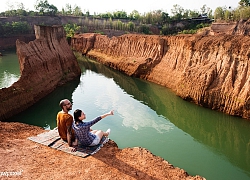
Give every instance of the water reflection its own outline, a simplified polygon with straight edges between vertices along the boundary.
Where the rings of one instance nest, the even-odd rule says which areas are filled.
[[[149,110],[148,107],[142,106],[141,105],[139,110],[139,108],[134,108],[138,106],[129,105],[127,104],[133,104],[135,105],[135,102],[131,102],[130,103],[131,99],[128,99],[126,106],[120,105],[117,111],[123,116],[123,125],[127,127],[131,127],[137,130],[141,128],[154,128],[158,133],[162,133],[170,130],[173,129],[173,124],[169,123],[166,123],[165,118],[161,117],[160,119],[160,116],[158,120],[156,123],[155,118],[151,113],[148,113]],[[136,115],[136,121],[134,120],[135,118]]]
[[[5,51],[3,52],[3,56],[0,56],[0,88],[2,88],[6,87],[6,88],[10,86],[19,79],[20,75],[20,71],[18,63],[18,59],[14,49],[13,50]]]
[[[0,80],[0,88],[2,88],[6,87],[6,88],[10,86],[19,79],[19,75],[13,74],[6,71],[4,71],[0,76],[1,77]]]
[[[82,62],[86,68],[102,74],[108,78],[112,78],[129,96],[149,107],[157,113],[162,118],[156,122],[153,116],[146,112],[149,108],[144,108],[144,106],[140,106],[140,109],[135,109],[136,103],[132,98],[128,98],[127,101],[134,101],[119,105],[118,111],[123,117],[123,124],[126,126],[130,126],[137,130],[144,127],[153,127],[160,132],[172,130],[174,125],[193,137],[197,141],[207,146],[216,154],[220,157],[224,157],[230,161],[230,162],[244,171],[250,178],[250,135],[249,131],[250,127],[250,122],[240,118],[229,116],[222,113],[199,107],[199,106],[184,101],[178,97],[171,95],[172,92],[163,87],[157,85],[133,78],[127,76],[116,72],[108,68],[103,67],[103,65],[90,61]],[[109,96],[117,96],[113,91]],[[135,117],[140,121],[131,121]],[[172,123],[166,123],[165,118],[166,118]],[[242,176],[243,179],[247,177]]]
[[[242,179],[240,180],[249,179],[250,175],[250,135],[249,131],[250,125],[249,121],[227,115],[197,106],[182,100],[167,89],[161,86],[138,79],[132,78],[104,66],[94,61],[88,60],[79,63],[82,69],[82,75],[80,79],[66,84],[67,85],[58,88],[52,93],[24,112],[8,121],[19,121],[47,128],[53,128],[57,125],[55,120],[57,112],[60,110],[58,104],[61,99],[67,98],[73,101],[73,109],[80,108],[86,112],[88,119],[105,112],[111,108],[115,109],[116,115],[101,121],[97,124],[98,128],[103,129],[111,128],[112,132],[111,137],[121,148],[126,147],[141,146],[147,148],[154,154],[161,156],[176,166],[183,168],[191,175],[199,174],[208,179]]]
[[[85,60],[87,61],[80,62],[85,69],[90,69],[95,72],[103,75],[107,78],[113,79],[120,88],[109,90],[101,90],[106,93],[104,94],[100,92],[96,93],[95,97],[96,101],[95,104],[98,108],[105,109],[109,106],[113,107],[121,115],[124,127],[131,127],[137,130],[140,128],[146,128],[148,127],[153,128],[160,133],[172,130],[174,124],[166,122],[166,118],[163,116],[159,116],[158,121],[155,120],[155,116],[148,112],[150,110],[147,105],[141,105],[141,103],[145,103],[150,97],[145,93],[137,87],[140,87],[145,90],[141,85],[146,83],[141,83],[141,80],[134,79],[123,74],[115,72],[115,71],[100,64],[90,60]],[[108,88],[111,86],[106,83],[112,83],[112,81],[108,81],[100,80],[98,84],[106,82],[102,87],[104,88]],[[121,87],[124,91],[125,101],[121,100],[122,96],[118,92]],[[109,102],[105,101],[108,96]]]
[[[65,98],[69,99],[73,104],[74,102],[72,98],[72,95],[74,91],[78,85],[80,81],[80,79],[76,79],[76,80],[71,81],[64,85],[57,88],[50,94],[45,98],[42,99],[37,103],[28,109],[13,117],[9,119],[8,120],[8,121],[17,122],[25,122],[25,123],[43,127],[46,129],[50,129],[56,127],[56,117],[57,113],[61,110],[59,106],[60,99],[61,100]],[[26,119],[21,119],[24,118]]]

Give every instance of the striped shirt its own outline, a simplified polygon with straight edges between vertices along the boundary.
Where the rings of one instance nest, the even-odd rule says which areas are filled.
[[[75,121],[72,125],[72,129],[73,128],[75,132],[75,136],[76,136],[78,140],[82,145],[89,146],[93,141],[96,137],[96,135],[90,132],[90,127],[102,119],[100,116],[98,117],[93,120],[89,122],[81,122],[77,124],[75,124]]]

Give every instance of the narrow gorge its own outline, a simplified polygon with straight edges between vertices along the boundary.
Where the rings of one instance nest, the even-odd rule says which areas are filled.
[[[250,87],[250,73],[248,64],[250,55],[249,46],[250,48],[250,37],[243,35],[229,35],[223,34],[213,35],[190,35],[168,36],[144,35],[135,35],[129,34],[110,38],[104,35],[89,33],[75,35],[71,42],[73,50],[80,52],[84,55],[93,58],[110,67],[118,70],[128,75],[144,79],[161,85],[171,89],[180,97],[204,107],[223,112],[230,115],[239,116],[243,118],[250,119],[250,99],[249,95]]]

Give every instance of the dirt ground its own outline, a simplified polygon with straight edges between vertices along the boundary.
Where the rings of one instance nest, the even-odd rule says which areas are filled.
[[[190,179],[200,180],[205,178],[198,176],[193,177],[188,175],[184,170],[175,167],[160,157],[154,155],[144,148],[137,147],[133,148],[119,149],[114,141],[110,141],[104,145],[101,150],[92,156],[85,158],[83,158],[65,153],[34,142],[27,139],[27,137],[36,135],[45,131],[42,128],[25,124],[19,123],[0,122],[0,179],[54,179],[85,179],[83,180],[100,179],[108,180],[111,179],[136,179],[151,180],[172,179],[176,180],[183,179]]]

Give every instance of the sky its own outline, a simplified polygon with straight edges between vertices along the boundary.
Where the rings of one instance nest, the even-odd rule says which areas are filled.
[[[66,7],[66,4],[70,4],[72,7],[76,6],[80,7],[84,14],[87,10],[91,14],[98,13],[96,14],[102,13],[119,11],[123,10],[128,14],[134,10],[136,10],[140,13],[149,12],[155,10],[161,10],[171,15],[171,9],[173,9],[173,5],[177,4],[186,10],[187,9],[200,11],[200,8],[204,5],[210,8],[214,11],[218,7],[228,7],[237,8],[239,0],[210,0],[206,1],[198,0],[144,0],[84,0],[78,1],[58,0],[47,0],[49,4],[52,4],[57,7],[59,11]],[[1,13],[12,8],[9,7],[13,6],[16,10],[18,4],[23,3],[25,10],[34,10],[34,6],[38,0],[1,0],[0,11]]]

